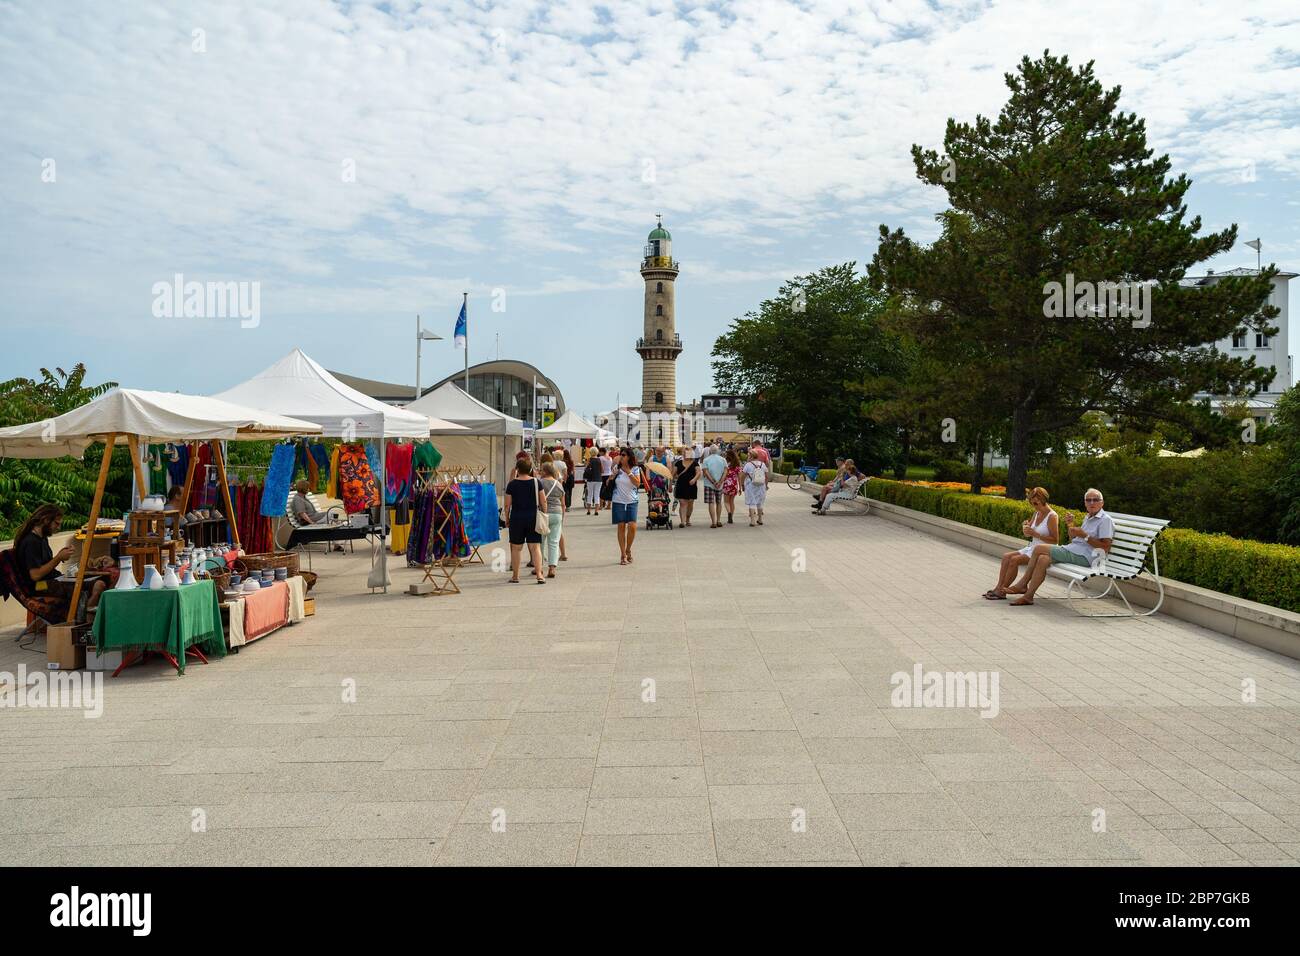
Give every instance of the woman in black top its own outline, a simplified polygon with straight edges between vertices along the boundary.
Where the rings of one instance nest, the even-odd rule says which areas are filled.
[[[698,496],[698,463],[692,456],[691,448],[683,451],[683,457],[675,463],[676,482],[675,487],[675,495],[679,503],[681,527],[689,527],[694,504]]]
[[[514,478],[508,484],[505,491],[505,514],[509,531],[511,553],[512,583],[518,583],[522,548],[524,544],[528,545],[533,566],[536,570],[537,584],[545,583],[540,545],[542,537],[536,530],[535,522],[540,509],[545,514],[546,500],[539,482],[532,477],[533,467],[531,459],[525,457],[517,460]]]

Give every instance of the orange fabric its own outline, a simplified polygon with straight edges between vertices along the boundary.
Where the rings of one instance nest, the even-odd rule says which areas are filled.
[[[245,614],[244,623],[246,640],[254,639],[286,623],[288,619],[290,594],[286,582],[277,582],[270,587],[242,595],[245,601]]]

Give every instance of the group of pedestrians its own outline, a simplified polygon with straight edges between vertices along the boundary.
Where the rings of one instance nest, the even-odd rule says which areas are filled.
[[[667,494],[669,486],[677,502],[679,526],[690,528],[701,488],[712,528],[734,523],[735,500],[743,495],[751,526],[762,525],[770,470],[770,455],[760,442],[754,440],[743,463],[736,447],[698,443],[676,449],[670,447],[606,449],[587,448],[582,473],[584,484],[583,504],[587,517],[610,511],[619,547],[620,565],[633,564],[640,492]],[[539,585],[555,577],[559,562],[567,561],[563,521],[570,508],[577,470],[569,447],[542,453],[536,464],[528,452],[518,454],[514,475],[506,486],[504,514],[511,548],[511,583],[519,582],[524,547],[528,547],[531,568]]]

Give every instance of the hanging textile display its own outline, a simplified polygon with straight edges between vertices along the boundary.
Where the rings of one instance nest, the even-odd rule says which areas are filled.
[[[279,517],[285,513],[285,505],[288,501],[294,468],[295,449],[293,445],[284,443],[275,445],[260,498],[261,506],[261,514],[267,517]]]
[[[196,458],[195,475],[195,480],[191,489],[190,499],[186,507],[187,512],[212,506],[217,496],[215,490],[215,479],[209,480],[209,471],[208,466],[212,464],[211,442],[202,442],[199,446]]]
[[[172,486],[183,486],[187,472],[190,453],[189,445],[182,444],[169,444],[169,458],[167,464],[168,477]]]
[[[410,530],[406,549],[408,566],[425,566],[445,558],[464,558],[470,556],[472,547],[466,533],[460,484],[446,484],[432,487],[418,493],[413,500]]]
[[[340,498],[339,489],[339,462],[341,446],[335,446],[331,454],[329,468],[330,469],[326,493],[327,497],[334,499]]]
[[[339,447],[339,490],[346,513],[353,514],[379,504],[379,494],[377,485],[363,446],[358,444],[350,444]]]
[[[442,456],[438,449],[430,441],[416,441],[413,456],[413,469],[431,471],[436,470],[441,464]]]
[[[391,550],[393,554],[400,555],[405,554],[408,545],[411,522],[411,507],[408,502],[403,501],[396,504],[392,513],[391,522]]]
[[[242,485],[235,481],[230,482],[230,494],[236,513],[230,523],[237,531],[244,551],[250,554],[259,554],[275,550],[273,539],[273,524],[270,518],[262,514],[262,503],[265,499],[264,490],[251,480]]]
[[[460,487],[466,532],[470,544],[477,549],[484,544],[499,541],[500,535],[495,484],[488,482],[482,483],[462,483]]]
[[[377,443],[373,442],[365,442],[365,453],[372,475],[378,483],[382,471],[380,455]]]
[[[406,499],[411,489],[412,467],[414,446],[410,443],[393,443],[387,444],[385,459],[384,476],[386,504],[394,505]]]
[[[167,465],[166,444],[148,444],[147,449],[147,459],[146,468],[149,488],[139,489],[140,495],[153,494],[164,494],[167,489]]]

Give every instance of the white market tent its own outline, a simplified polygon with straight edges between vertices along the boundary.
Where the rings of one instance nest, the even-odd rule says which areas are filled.
[[[584,419],[571,408],[563,413],[554,423],[538,430],[535,435],[544,440],[550,439],[554,440],[565,439],[577,440],[582,439],[599,439],[603,433],[608,435],[609,433]]]
[[[214,398],[280,411],[318,423],[325,437],[340,437],[358,441],[370,438],[428,438],[430,430],[426,417],[382,402],[344,384],[298,348],[279,361],[246,381],[217,394]]]
[[[504,494],[504,487],[512,472],[516,455],[522,448],[524,429],[522,421],[505,414],[476,399],[460,388],[453,380],[405,406],[406,410],[451,422],[465,430],[451,434],[434,427],[435,444],[443,456],[445,465],[487,469],[488,477],[495,483],[498,496]]]
[[[106,440],[108,435],[133,436],[159,442],[183,442],[213,440],[265,440],[300,434],[316,434],[322,429],[311,421],[296,419],[240,404],[203,396],[119,388],[53,419],[0,429],[0,457],[33,458],[80,457],[91,444]]]
[[[380,440],[380,475],[376,477],[382,490],[386,438],[429,439],[431,427],[427,416],[388,405],[343,383],[299,349],[294,350],[261,373],[213,397],[274,409],[319,423],[324,437],[341,437],[348,442],[371,438]],[[369,586],[387,588],[390,581],[387,569],[387,551],[383,541],[387,520],[386,501],[381,489],[380,540],[374,554]]]
[[[80,457],[91,444],[103,441],[105,445],[69,612],[69,622],[76,611],[100,511],[114,444],[123,437],[131,451],[135,479],[140,490],[147,488],[140,455],[141,445],[150,441],[186,443],[211,442],[227,511],[236,544],[238,539],[221,450],[220,440],[270,440],[304,434],[318,434],[321,430],[317,424],[218,399],[184,394],[118,388],[85,405],[45,421],[0,428],[0,457],[33,458]],[[197,455],[191,455],[184,490],[188,498]]]

